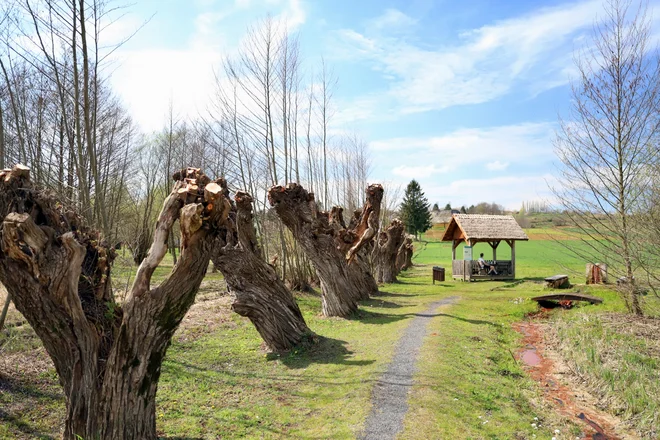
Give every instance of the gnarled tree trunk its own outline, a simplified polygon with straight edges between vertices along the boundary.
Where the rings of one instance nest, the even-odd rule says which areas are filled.
[[[412,257],[414,252],[414,248],[412,238],[409,236],[407,236],[401,245],[398,250],[396,263],[398,272],[408,269],[413,266]]]
[[[327,213],[319,213],[313,195],[296,183],[291,183],[287,187],[277,186],[271,188],[268,193],[269,201],[284,224],[291,232],[302,248],[314,266],[320,281],[322,292],[322,313],[326,316],[348,317],[357,310],[357,296],[356,291],[360,289],[350,275],[348,265],[343,253],[338,249],[335,240],[335,230],[330,226]]]
[[[259,250],[253,220],[251,195],[239,191],[235,196],[235,204],[232,209],[233,228],[229,228],[225,237],[220,236],[212,260],[224,275],[230,292],[235,296],[231,307],[235,312],[250,319],[268,347],[275,352],[287,351],[304,342],[313,335],[307,326],[300,310],[292,294],[278,276],[274,268],[263,259]],[[229,194],[223,184],[222,194]]]
[[[337,248],[346,259],[347,265],[347,275],[356,287],[351,293],[356,301],[368,300],[370,296],[378,292],[378,286],[361,257],[356,253],[352,259],[347,256],[349,251],[359,239],[357,235],[353,230],[346,227],[343,217],[343,208],[334,206],[329,213],[321,211],[320,215],[328,216],[329,225],[334,231],[335,244]]]
[[[379,223],[381,203],[384,193],[383,187],[379,184],[372,184],[366,190],[366,196],[365,203],[361,212],[356,211],[349,225],[349,229],[355,238],[346,252],[346,257],[349,263],[351,270],[354,275],[364,287],[364,291],[370,295],[376,295],[378,292],[378,285],[371,271],[364,254],[369,248],[373,248],[373,244],[379,230]]]
[[[394,219],[386,229],[380,232],[377,244],[377,254],[378,266],[377,270],[379,283],[392,283],[397,281],[396,275],[398,274],[397,265],[397,257],[398,251],[404,239],[404,225],[400,220]]]
[[[337,247],[345,256],[349,267],[349,274],[358,288],[356,292],[356,300],[365,300],[378,293],[378,286],[364,257],[362,251],[369,247],[378,232],[379,226],[380,207],[384,191],[382,186],[378,184],[371,184],[366,191],[366,200],[362,210],[354,213],[347,228],[343,218],[343,209],[339,207],[333,207],[328,216],[330,226],[335,230],[335,239]]]
[[[2,222],[0,261],[0,280],[11,294],[17,309],[23,314],[40,338],[54,363],[66,396],[65,439],[156,439],[155,398],[162,362],[174,332],[193,301],[207,268],[215,235],[226,219],[226,213],[211,206],[202,199],[203,188],[210,180],[197,169],[188,169],[176,174],[174,189],[165,201],[159,217],[150,251],[138,269],[134,283],[123,305],[117,304],[111,291],[110,272],[115,254],[98,233],[85,227],[78,215],[65,209],[47,192],[33,188],[26,170],[17,167],[0,173],[0,218]],[[155,288],[150,287],[151,276],[167,251],[167,238],[177,219],[181,225],[183,244],[181,257],[168,278]]]

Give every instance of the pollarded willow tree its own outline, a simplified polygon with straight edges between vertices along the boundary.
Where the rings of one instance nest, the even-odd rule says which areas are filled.
[[[397,254],[396,267],[398,272],[409,269],[413,266],[412,260],[414,249],[412,238],[407,236],[399,248]]]
[[[367,187],[365,194],[365,203],[362,210],[355,211],[347,227],[343,217],[343,208],[334,206],[328,214],[329,225],[335,230],[335,246],[343,253],[348,265],[348,274],[356,286],[354,294],[357,300],[367,300],[370,296],[378,294],[378,286],[373,276],[365,254],[368,250],[373,248],[371,245],[379,230],[380,209],[384,191],[380,184],[372,184]]]
[[[373,239],[377,232],[379,214],[383,191],[381,185],[372,185],[367,190],[367,200],[361,214],[354,223],[355,229],[345,227],[341,209],[336,208],[330,212],[319,212],[313,193],[309,193],[301,186],[295,183],[291,183],[285,187],[279,186],[272,187],[268,193],[269,202],[286,227],[290,230],[294,238],[298,242],[313,265],[321,283],[322,297],[322,311],[325,316],[347,317],[357,310],[357,301],[368,298],[368,294],[377,292],[377,286],[365,265],[361,265],[358,255],[360,249]]]
[[[216,237],[223,229],[229,213],[228,204],[212,204],[204,199],[204,187],[211,182],[200,170],[191,168],[176,174],[174,188],[164,202],[155,230],[153,242],[147,256],[139,267],[133,284],[124,303],[117,304],[112,293],[110,280],[114,251],[102,239],[99,233],[86,227],[79,215],[65,208],[50,192],[37,189],[29,180],[29,170],[16,165],[13,169],[0,172],[0,217],[2,224],[0,259],[0,280],[11,294],[17,308],[25,317],[41,340],[54,364],[66,397],[66,417],[63,439],[156,439],[155,397],[163,359],[174,332],[192,304],[207,269]],[[177,220],[181,227],[182,253],[168,278],[156,287],[151,287],[151,277],[167,251],[167,239]]]
[[[379,236],[376,243],[377,275],[378,282],[387,283],[392,283],[397,281],[396,275],[400,272],[397,263],[397,258],[399,250],[405,239],[405,226],[400,220],[394,219],[387,228],[380,232]]]
[[[252,211],[253,199],[248,193],[238,191],[235,196],[235,204],[231,205],[230,225],[225,234],[220,234],[212,259],[214,264],[223,273],[228,287],[234,297],[231,308],[238,314],[249,318],[270,350],[277,351],[286,351],[305,342],[314,335],[307,326],[300,310],[292,294],[277,274],[274,268],[263,259],[258,243]],[[229,192],[223,179],[213,188],[209,200],[216,200],[224,197],[227,201]]]
[[[334,231],[328,223],[328,216],[319,212],[313,193],[309,193],[300,185],[292,183],[285,187],[279,186],[272,187],[268,193],[268,199],[281,220],[301,246],[315,268],[321,284],[322,294],[322,313],[326,316],[348,317],[357,310],[357,301],[354,295],[355,287],[349,278],[347,265],[342,253],[337,249],[334,239]]]
[[[562,121],[556,140],[557,152],[562,164],[560,186],[554,190],[569,219],[588,239],[582,241],[583,247],[568,247],[587,261],[609,263],[608,270],[612,273],[625,276],[627,280],[621,293],[630,311],[641,315],[643,311],[635,281],[635,219],[645,208],[644,199],[656,178],[652,168],[658,161],[657,139],[660,132],[660,57],[652,47],[651,23],[644,3],[635,10],[629,0],[610,0],[606,5],[606,18],[595,27],[593,45],[578,54],[575,61],[579,76],[572,86],[572,101],[570,115]]]

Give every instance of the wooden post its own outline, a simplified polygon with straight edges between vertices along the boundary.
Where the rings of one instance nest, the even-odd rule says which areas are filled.
[[[464,270],[464,280],[469,281],[471,281],[472,273],[471,274],[472,268],[472,261],[463,259],[463,263],[464,262],[463,266]],[[467,240],[467,245],[471,247],[472,249],[472,258],[474,258],[474,244],[472,240]]]
[[[456,258],[456,249],[458,245],[459,241],[455,239],[453,239],[452,242],[452,260],[455,260]]]
[[[497,241],[493,242],[489,242],[490,246],[492,247],[493,253],[493,261],[495,261],[497,260],[496,255],[496,250],[500,243],[500,241]]]
[[[512,272],[512,276],[515,280],[515,273],[516,275],[515,266],[515,240],[511,240],[509,243],[511,248],[511,256]]]

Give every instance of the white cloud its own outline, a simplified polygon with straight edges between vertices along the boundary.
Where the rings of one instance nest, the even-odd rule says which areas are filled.
[[[436,165],[436,169],[454,170],[462,166],[480,163],[484,165],[494,163],[502,169],[512,163],[523,163],[530,160],[539,161],[553,157],[552,140],[554,136],[554,123],[524,123],[522,124],[485,128],[464,128],[441,136],[419,137],[401,137],[374,141],[369,144],[371,151],[383,161],[396,156],[398,167],[409,167],[421,163],[428,164],[441,163],[442,167]],[[503,164],[500,158],[504,158],[508,161]],[[404,159],[404,153],[409,153]],[[407,164],[408,159],[412,164]]]
[[[113,74],[112,81],[132,115],[144,131],[159,130],[164,125],[171,98],[176,112],[182,117],[194,117],[205,108],[208,98],[213,92],[213,66],[220,62],[220,53],[213,51],[141,50],[143,51],[124,51],[119,54],[120,67]]]
[[[445,167],[438,167],[435,165],[429,165],[427,166],[400,166],[396,167],[391,171],[394,175],[406,178],[415,179],[424,178],[428,178],[434,174],[447,172],[449,168]]]
[[[398,29],[411,26],[417,23],[418,21],[398,10],[393,8],[389,8],[381,15],[369,21],[367,25],[368,28],[376,31]]]
[[[543,198],[550,195],[545,180],[551,180],[551,164],[554,159],[553,147],[554,123],[524,123],[522,124],[484,128],[463,128],[440,136],[418,137],[401,137],[374,141],[369,144],[375,172],[373,177],[383,180],[393,180],[404,186],[413,178],[417,179],[431,202],[445,203],[449,200],[455,204],[475,204],[481,201],[496,202],[511,208],[519,207],[521,201]],[[507,170],[507,174],[492,178],[479,178],[479,172],[485,169],[500,171]],[[541,171],[531,177],[532,169]]]
[[[164,125],[171,100],[178,115],[183,118],[193,118],[207,109],[216,89],[215,69],[219,68],[222,59],[237,49],[235,43],[230,43],[226,35],[228,21],[234,19],[244,21],[246,25],[252,20],[244,16],[261,17],[270,9],[274,14],[273,19],[280,29],[294,30],[305,22],[306,14],[301,0],[236,0],[235,4],[227,7],[213,0],[198,0],[196,6],[206,9],[195,17],[193,32],[185,38],[188,44],[182,49],[162,49],[158,46],[145,46],[129,49],[122,48],[113,54],[113,65],[117,65],[112,74],[111,81],[134,118],[144,131],[158,130]],[[139,26],[133,18],[125,17],[113,24],[108,33],[114,35],[125,35],[128,29],[135,29]],[[243,9],[253,8],[255,14]],[[233,30],[240,27],[233,23]],[[152,40],[157,44],[157,37]]]
[[[591,28],[594,19],[601,8],[601,0],[588,0],[552,8],[541,8],[528,15],[511,18],[462,33],[455,44],[433,48],[423,47],[396,36],[396,32],[391,32],[389,37],[381,34],[388,26],[380,26],[376,32],[374,23],[400,22],[412,27],[414,20],[398,11],[390,9],[366,25],[366,31],[361,33],[351,29],[339,30],[337,34],[344,47],[338,50],[338,54],[355,59],[368,59],[375,70],[381,71],[385,78],[391,76],[388,94],[396,99],[402,114],[446,108],[457,105],[485,103],[505,95],[515,87],[524,87],[530,95],[568,83],[568,70],[572,64],[573,41]]]
[[[486,168],[489,170],[494,171],[499,171],[504,170],[508,167],[509,163],[507,162],[502,162],[498,160],[486,164]]]
[[[469,179],[455,180],[445,185],[434,186],[426,184],[421,184],[429,201],[438,201],[451,200],[453,206],[476,204],[483,201],[494,202],[503,205],[506,209],[515,210],[520,209],[522,201],[535,200],[546,200],[552,203],[553,197],[548,185],[555,181],[554,177],[549,174],[538,176],[505,176],[488,179]]]

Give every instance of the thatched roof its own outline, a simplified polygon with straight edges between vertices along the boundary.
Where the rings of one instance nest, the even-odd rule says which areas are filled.
[[[513,216],[507,215],[488,215],[466,214],[455,214],[449,224],[443,237],[443,241],[451,241],[455,239],[478,241],[519,240],[529,240],[529,238],[515,220]]]

